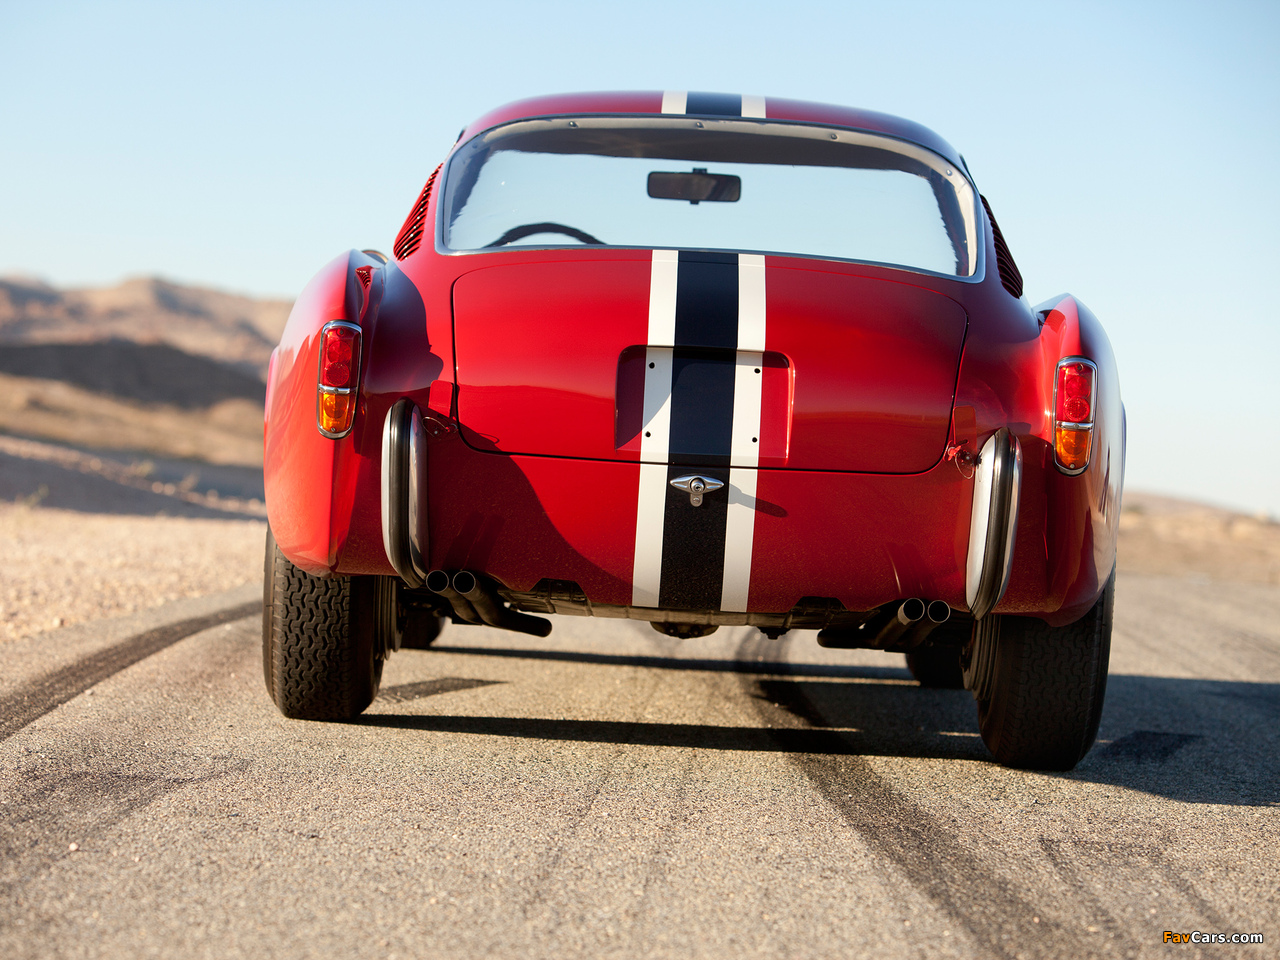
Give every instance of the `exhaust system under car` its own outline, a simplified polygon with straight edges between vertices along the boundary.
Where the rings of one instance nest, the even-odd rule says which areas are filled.
[[[919,598],[907,598],[895,607],[891,604],[881,609],[864,622],[855,626],[829,627],[820,631],[817,638],[820,646],[837,649],[850,649],[855,648],[905,651],[920,645],[936,627],[951,619],[951,607],[942,600],[925,601]]]
[[[548,636],[552,628],[550,621],[513,610],[506,606],[496,592],[474,573],[464,570],[456,572],[451,576],[444,570],[437,569],[429,572],[425,582],[428,589],[447,600],[458,618],[466,622],[476,624],[482,623],[497,628],[543,637]]]

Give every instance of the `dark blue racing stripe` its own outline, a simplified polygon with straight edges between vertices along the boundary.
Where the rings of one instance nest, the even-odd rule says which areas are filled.
[[[729,94],[694,92],[687,92],[686,115],[700,115],[740,117],[742,113],[742,97],[738,94]]]
[[[670,609],[718,610],[723,588],[730,455],[731,451],[738,321],[739,259],[736,254],[680,252],[678,268],[675,313],[675,338],[671,392],[668,485],[665,504],[659,606]],[[688,493],[670,486],[670,481],[690,473],[724,482],[723,490],[705,497],[700,507],[693,507]]]
[[[727,528],[729,467],[692,469],[673,463],[668,470],[668,487],[665,507],[662,566],[658,606],[667,609],[713,611],[719,608],[723,590],[725,541]],[[692,507],[688,493],[670,486],[670,481],[691,473],[718,480],[727,485],[723,489],[705,497],[701,506]]]
[[[675,346],[736,349],[738,317],[738,255],[730,253],[696,252],[679,252],[675,317]]]

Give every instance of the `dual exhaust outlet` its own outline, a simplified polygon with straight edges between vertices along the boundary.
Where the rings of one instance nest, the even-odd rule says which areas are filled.
[[[947,621],[951,615],[951,607],[941,600],[927,601],[917,598],[910,598],[901,602],[896,609],[884,610],[871,619],[855,627],[829,627],[818,634],[818,644],[830,648],[856,648],[890,650],[909,650],[922,642],[935,627]]]
[[[553,629],[550,621],[513,610],[506,606],[498,595],[472,572],[464,570],[451,574],[438,568],[427,573],[425,587],[448,601],[456,617],[468,623],[481,624],[540,637],[547,637]]]
[[[911,598],[902,602],[897,611],[895,619],[906,627],[916,623],[927,617],[933,624],[940,624],[946,622],[951,616],[951,607],[943,601],[936,600],[926,603],[923,599]]]

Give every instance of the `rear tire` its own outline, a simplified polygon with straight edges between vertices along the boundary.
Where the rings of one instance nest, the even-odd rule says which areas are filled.
[[[315,720],[346,720],[355,717],[370,705],[378,690],[387,646],[379,640],[379,634],[386,632],[388,619],[393,625],[395,592],[381,582],[392,578],[369,576],[319,578],[307,574],[284,557],[268,530],[264,571],[263,660],[267,691],[285,717]]]
[[[918,648],[906,654],[906,664],[912,675],[922,687],[936,689],[963,689],[964,685],[963,673],[960,662],[960,648],[951,646],[932,646]]]
[[[1052,627],[1033,617],[998,616],[992,628],[976,630],[974,644],[986,643],[987,650],[969,650],[971,663],[989,663],[987,683],[975,677],[972,665],[966,678],[978,701],[979,727],[983,740],[999,763],[1012,767],[1057,771],[1071,770],[1089,752],[1096,738],[1105,695],[1112,627],[1115,577],[1114,570],[1096,604],[1081,620],[1063,627]]]
[[[427,649],[436,641],[447,622],[446,618],[436,613],[435,609],[411,605],[407,609],[403,628],[402,649]]]

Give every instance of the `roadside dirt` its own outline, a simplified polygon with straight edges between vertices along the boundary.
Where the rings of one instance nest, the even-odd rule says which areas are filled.
[[[1120,523],[1119,568],[1130,572],[1190,577],[1204,579],[1280,585],[1280,523],[1267,516],[1249,516],[1219,508],[1136,491],[1125,491]]]
[[[0,504],[0,550],[4,557],[5,574],[0,581],[0,641],[22,637],[76,623],[121,616],[176,600],[223,591],[247,582],[260,569],[266,525],[264,520],[224,520],[96,514],[11,503]]]
[[[138,454],[111,453],[0,434],[0,641],[28,636],[67,625],[123,615],[183,598],[212,594],[255,580],[259,575],[266,529],[260,466],[223,465]]]

